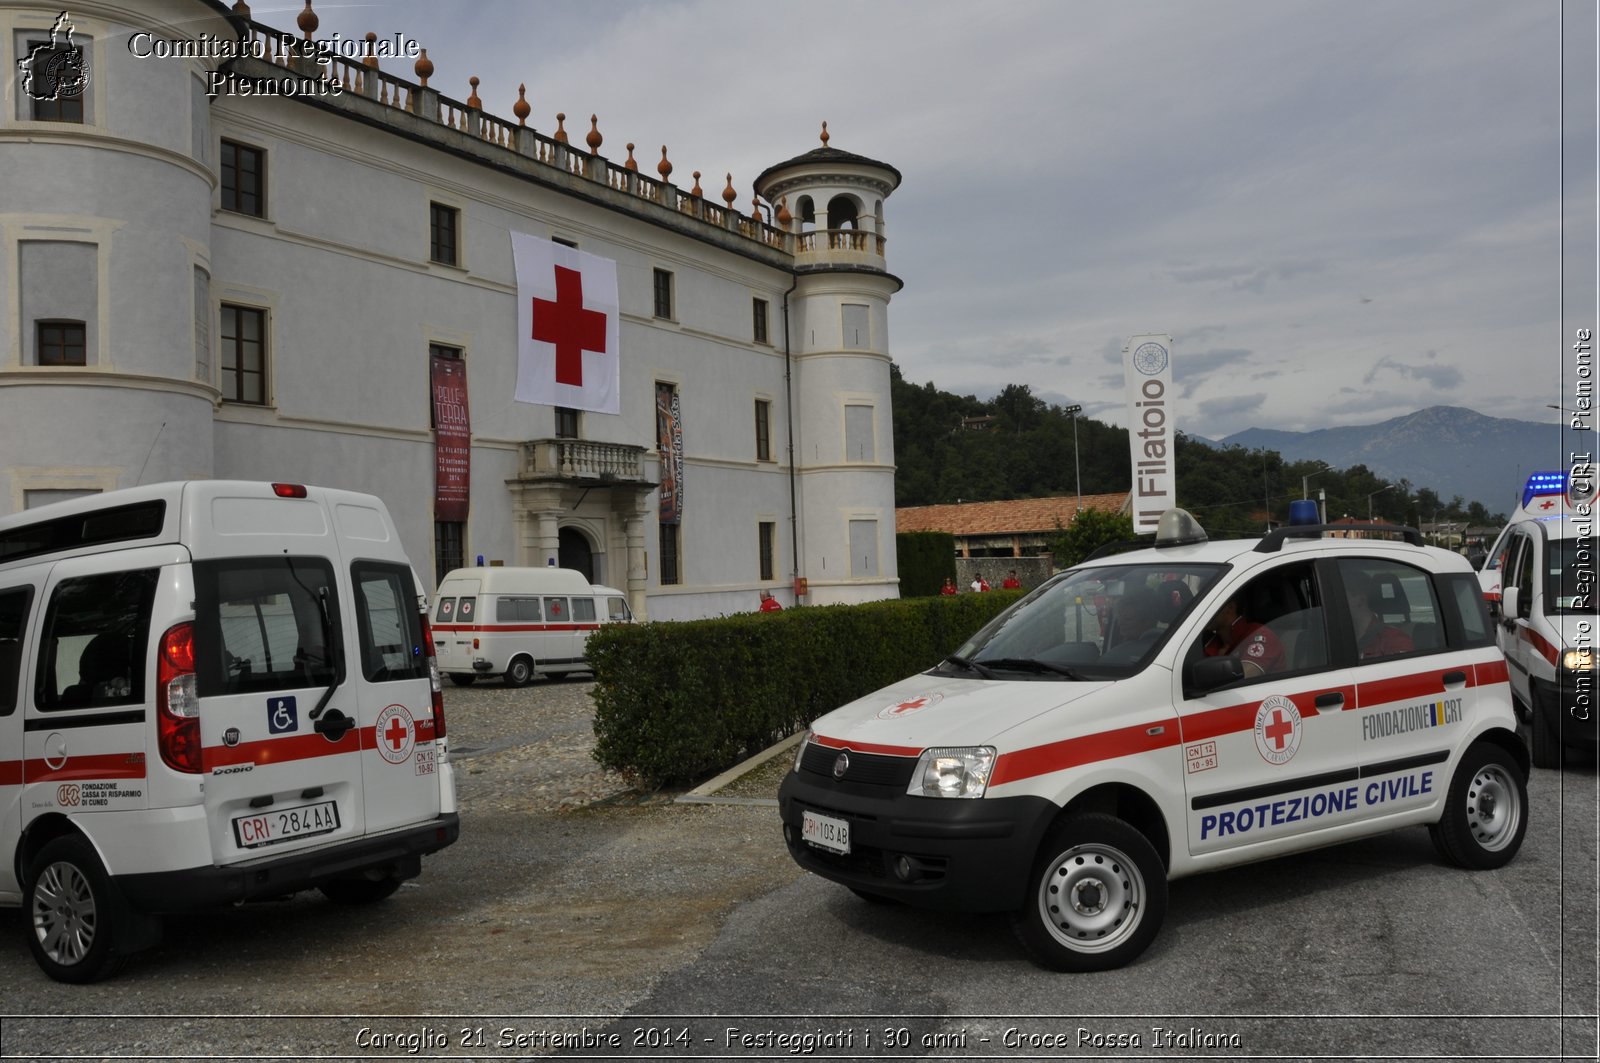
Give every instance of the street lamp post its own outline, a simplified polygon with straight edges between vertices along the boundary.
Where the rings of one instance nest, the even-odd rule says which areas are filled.
[[[1373,513],[1373,499],[1375,495],[1396,486],[1390,483],[1367,495],[1369,514],[1369,523],[1373,522],[1374,518]]]
[[[1081,474],[1079,466],[1078,437],[1077,429],[1078,415],[1081,411],[1081,405],[1071,405],[1065,408],[1065,412],[1072,416],[1074,445],[1075,483],[1076,481],[1077,500],[1073,518],[1075,522],[1081,509]]]
[[[1309,499],[1308,484],[1309,479],[1326,471],[1332,471],[1332,467],[1325,462],[1320,462],[1322,468],[1302,476],[1302,499]],[[1326,524],[1325,498],[1324,494],[1323,504],[1319,511],[1321,523]]]

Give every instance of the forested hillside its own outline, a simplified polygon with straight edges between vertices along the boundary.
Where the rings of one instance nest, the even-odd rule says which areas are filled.
[[[897,506],[1068,495],[1080,491],[1074,467],[1073,418],[1060,407],[1037,398],[1026,385],[1008,385],[990,402],[905,382],[897,366],[892,371]],[[1275,451],[1211,446],[1178,433],[1176,451],[1177,503],[1193,512],[1213,537],[1259,533],[1269,512],[1273,521],[1286,521],[1289,501],[1301,497],[1302,476],[1310,476],[1310,496],[1324,489],[1329,520],[1348,515],[1365,518],[1370,508],[1375,518],[1411,524],[1457,522],[1478,526],[1503,522],[1504,515],[1490,513],[1480,502],[1439,498],[1434,490],[1402,479],[1392,488],[1363,465],[1324,471],[1321,461],[1286,461]],[[1083,495],[1127,490],[1131,481],[1127,432],[1122,428],[1080,416],[1077,425],[1077,451]],[[987,417],[986,427],[963,427],[963,421]]]

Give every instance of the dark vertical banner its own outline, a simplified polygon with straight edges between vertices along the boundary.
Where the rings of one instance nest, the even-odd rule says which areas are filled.
[[[462,359],[436,355],[431,356],[431,377],[436,457],[435,520],[442,522],[466,522],[470,507],[470,473],[471,437],[465,364]]]
[[[681,521],[683,494],[683,444],[678,390],[674,385],[657,382],[656,390],[656,410],[658,433],[658,453],[660,457],[659,523],[676,524]]]

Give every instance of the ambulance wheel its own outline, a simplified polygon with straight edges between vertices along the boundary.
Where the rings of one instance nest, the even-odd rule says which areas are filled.
[[[1021,910],[1012,916],[1013,929],[1020,941],[1038,964],[1057,971],[1088,971],[1112,969],[1127,964],[1145,950],[1161,927],[1167,904],[1167,874],[1160,857],[1142,833],[1114,816],[1096,813],[1072,817],[1053,828],[1042,845],[1030,876],[1027,897]]]
[[[533,663],[527,656],[519,656],[510,662],[503,676],[504,686],[515,688],[524,686],[532,680],[534,673]]]
[[[449,677],[454,685],[464,687],[472,685],[477,675],[470,673],[449,673]]]
[[[1450,783],[1441,820],[1429,829],[1437,850],[1447,861],[1461,867],[1478,870],[1497,868],[1508,863],[1518,852],[1526,830],[1528,805],[1525,778],[1511,755],[1491,743],[1480,742],[1467,749]]]
[[[38,852],[29,869],[24,902],[30,919],[29,946],[38,964],[50,978],[66,983],[83,984],[105,979],[117,972],[127,958],[116,940],[125,927],[127,909],[87,840],[71,834],[50,841]]]
[[[335,879],[324,882],[318,887],[327,899],[336,904],[350,906],[356,906],[376,903],[394,894],[401,884],[401,880],[393,875],[377,879],[357,878]]]

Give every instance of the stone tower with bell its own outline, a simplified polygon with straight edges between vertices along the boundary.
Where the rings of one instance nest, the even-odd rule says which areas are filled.
[[[894,591],[898,578],[895,550],[894,464],[887,312],[890,299],[903,283],[886,269],[884,200],[898,187],[902,175],[891,165],[830,146],[827,125],[823,122],[820,147],[766,169],[755,181],[756,193],[775,207],[777,224],[792,234],[795,281],[784,301],[780,336],[789,362],[792,440],[796,524],[795,569],[804,582],[804,601],[817,604],[874,600]]]

